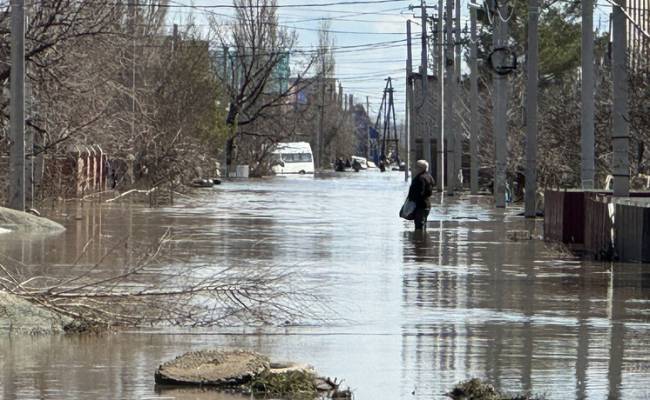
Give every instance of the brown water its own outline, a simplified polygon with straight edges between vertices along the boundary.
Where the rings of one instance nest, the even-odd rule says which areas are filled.
[[[357,399],[439,399],[459,380],[477,376],[486,378],[503,390],[544,392],[552,399],[650,399],[650,265],[612,265],[581,261],[552,252],[539,240],[513,242],[507,239],[508,230],[529,229],[539,236],[541,226],[516,216],[518,209],[494,210],[487,199],[464,197],[434,207],[426,236],[412,234],[412,226],[396,216],[407,188],[401,174],[368,172],[327,179],[295,178],[231,183],[201,192],[193,199],[182,199],[176,207],[153,209],[131,205],[69,204],[54,215],[69,227],[63,235],[44,239],[0,235],[0,251],[29,264],[32,272],[63,273],[87,244],[86,262],[92,262],[129,234],[129,246],[121,246],[109,261],[116,267],[137,258],[137,245],[151,244],[170,227],[180,242],[173,248],[189,262],[236,266],[258,261],[302,270],[303,282],[320,285],[320,293],[337,312],[335,323],[282,328],[243,328],[176,331],[137,331],[97,337],[0,337],[0,399],[233,399],[237,397],[195,390],[159,391],[153,385],[153,370],[162,362],[188,350],[215,347],[251,348],[276,358],[309,362],[325,375],[341,377],[353,388]]]

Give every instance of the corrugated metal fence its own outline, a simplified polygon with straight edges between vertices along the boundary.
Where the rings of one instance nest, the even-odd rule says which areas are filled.
[[[650,262],[650,192],[633,192],[630,198],[614,198],[608,192],[567,190],[568,191],[548,190],[545,194],[544,238],[548,240],[562,242],[577,251],[583,251],[599,259],[615,259],[634,262]]]

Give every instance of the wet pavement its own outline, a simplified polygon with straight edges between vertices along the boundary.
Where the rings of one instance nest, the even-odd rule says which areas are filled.
[[[0,337],[0,399],[100,399],[235,399],[239,397],[200,390],[160,391],[153,383],[153,370],[164,361],[186,351],[211,347],[252,349],[276,358],[312,363],[322,374],[342,378],[354,391],[357,399],[439,399],[458,381],[472,377],[484,377],[503,390],[545,392],[550,399],[648,399],[650,393],[650,265],[587,263],[560,253],[539,240],[508,240],[513,230],[529,230],[538,238],[542,224],[518,218],[519,209],[494,210],[488,198],[464,196],[439,202],[432,211],[427,234],[413,234],[411,225],[396,216],[408,187],[400,173],[368,172],[329,178],[295,177],[235,182],[198,192],[194,199],[183,198],[173,207],[151,209],[140,205],[119,204],[101,205],[69,203],[53,215],[69,229],[58,237],[26,238],[0,234],[0,252],[26,263],[30,273],[62,274],[86,248],[80,263],[92,263],[113,248],[107,269],[135,262],[141,245],[151,245],[169,228],[177,241],[173,250],[188,263],[213,263],[220,266],[267,265],[294,269],[302,276],[294,285],[313,288],[332,310],[327,323],[307,319],[301,326],[256,328],[237,327],[200,330],[148,330],[98,336],[66,337]],[[128,235],[127,245],[112,248]]]

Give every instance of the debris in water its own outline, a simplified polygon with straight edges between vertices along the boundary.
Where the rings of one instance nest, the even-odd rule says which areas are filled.
[[[155,373],[155,382],[159,385],[182,385],[211,386],[218,389],[236,391],[247,394],[270,396],[286,396],[311,399],[321,396],[337,399],[352,399],[351,389],[340,389],[341,381],[318,376],[313,366],[291,362],[272,362],[265,356],[254,352],[241,350],[226,351],[214,350],[205,350],[187,353],[161,365]]]
[[[531,240],[532,238],[530,231],[526,230],[509,230],[511,231],[507,231],[507,236],[508,240],[513,241],[524,241]]]
[[[544,400],[544,396],[535,395],[528,393],[512,395],[504,394],[498,391],[490,384],[477,378],[475,378],[460,383],[455,386],[452,391],[446,394],[446,396],[454,400]]]
[[[257,375],[270,368],[270,362],[268,358],[258,353],[240,350],[231,351],[205,350],[204,351],[190,352],[180,356],[173,360],[165,363],[159,367],[155,373],[155,382],[159,384],[182,385],[207,385],[226,388],[248,383]]]

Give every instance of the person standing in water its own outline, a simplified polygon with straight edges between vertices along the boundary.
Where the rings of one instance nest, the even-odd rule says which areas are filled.
[[[408,199],[414,202],[416,206],[414,214],[414,218],[415,230],[421,230],[426,229],[426,224],[431,206],[431,197],[433,193],[435,182],[432,176],[428,172],[429,166],[426,160],[418,160],[413,171],[413,178],[409,190]]]

